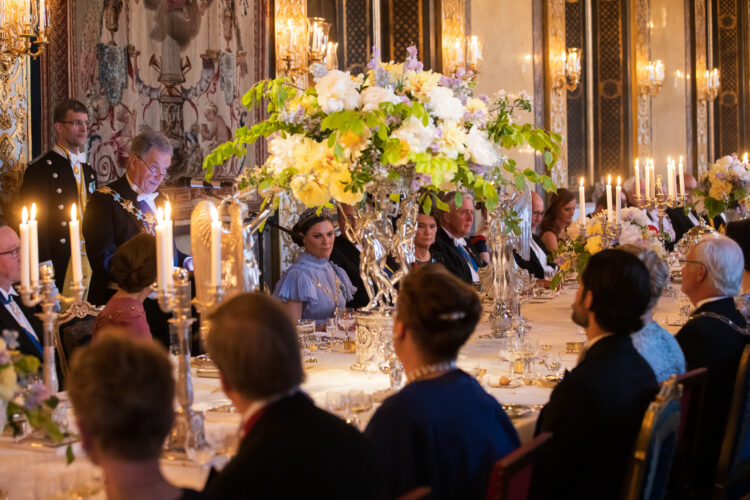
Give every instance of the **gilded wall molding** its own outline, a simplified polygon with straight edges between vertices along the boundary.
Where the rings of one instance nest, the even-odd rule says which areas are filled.
[[[26,166],[29,160],[31,150],[30,139],[30,122],[28,113],[29,107],[28,101],[29,89],[29,65],[28,58],[23,57],[17,61],[10,73],[0,73],[0,209],[4,212],[10,205],[13,197],[21,184]]]
[[[643,70],[648,64],[651,58],[650,49],[650,32],[649,28],[650,16],[649,8],[650,0],[636,0],[632,3],[633,35],[633,65],[635,69],[633,73],[633,96],[635,103],[635,116],[634,127],[636,150],[633,155],[643,162],[647,158],[652,156],[652,125],[651,121],[652,105],[652,97],[645,92],[642,96],[639,90],[644,83],[642,79],[646,76]]]
[[[705,2],[701,1],[695,1],[695,73],[696,77],[705,73],[707,66],[707,58],[708,50],[706,33],[707,25]],[[706,170],[709,161],[708,156],[709,129],[708,128],[708,105],[705,101],[697,100],[696,105],[696,141],[697,149],[696,153],[697,167],[697,175]]]
[[[563,139],[560,154],[558,160],[552,168],[551,176],[557,187],[568,187],[567,148],[567,100],[565,92],[556,92],[553,87],[554,77],[563,71],[563,56],[566,52],[565,33],[565,0],[546,0],[545,19],[545,40],[546,56],[545,89],[546,99],[549,104],[546,118],[547,126],[551,131],[560,135]]]

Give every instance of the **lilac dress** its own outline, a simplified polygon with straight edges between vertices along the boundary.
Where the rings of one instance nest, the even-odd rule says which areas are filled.
[[[276,285],[274,295],[284,302],[293,301],[303,302],[302,319],[311,319],[322,322],[333,316],[335,308],[345,308],[347,301],[351,300],[356,289],[351,283],[350,279],[342,269],[327,259],[317,257],[305,252],[300,256],[298,260],[287,269]]]

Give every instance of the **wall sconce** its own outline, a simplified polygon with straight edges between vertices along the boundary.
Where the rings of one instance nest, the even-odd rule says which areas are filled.
[[[328,42],[326,50],[326,54],[324,60],[327,70],[338,69],[338,60],[337,55],[338,47],[338,43]]]
[[[337,44],[329,44],[328,40],[330,25],[322,18],[315,17],[307,19],[301,11],[290,8],[277,10],[275,42],[277,66],[277,76],[289,77],[294,84],[302,88],[307,87],[307,79],[308,69],[311,64],[320,63],[337,65],[337,61],[330,63],[332,50],[334,58],[337,48]]]
[[[699,100],[704,101],[712,101],[718,96],[720,88],[720,78],[718,69],[714,68],[714,69],[705,71],[702,80],[698,80],[699,88],[698,90],[699,94]]]
[[[560,57],[561,64],[558,70],[553,88],[558,95],[562,94],[564,90],[573,91],[577,88],[580,80],[581,70],[581,61],[582,53],[581,49],[575,48],[570,48]]]
[[[665,78],[664,65],[659,59],[654,63],[650,62],[642,69],[639,81],[639,92],[641,96],[657,96]]]
[[[330,26],[323,18],[315,17],[307,19],[307,53],[309,65],[323,61],[327,54],[328,46],[328,37]]]
[[[444,37],[443,56],[443,69],[446,75],[453,75],[458,74],[459,70],[470,71],[476,75],[483,59],[481,40],[476,36],[463,37],[462,35],[451,37]]]
[[[11,71],[17,58],[28,56],[35,58],[43,52],[48,42],[46,35],[46,30],[48,26],[49,18],[46,0],[0,0],[0,70],[5,74]]]
[[[482,44],[480,39],[476,36],[470,36],[466,38],[466,69],[476,74],[483,59],[482,50]]]

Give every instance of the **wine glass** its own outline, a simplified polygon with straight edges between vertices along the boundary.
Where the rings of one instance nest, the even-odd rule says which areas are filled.
[[[340,327],[346,334],[348,337],[350,328],[356,323],[355,310],[352,308],[343,308],[336,310],[336,320]]]
[[[330,351],[333,352],[337,334],[338,334],[339,328],[336,322],[336,318],[328,318],[326,324],[326,334],[328,338],[329,346]]]
[[[297,321],[297,330],[301,346],[305,355],[305,363],[316,363],[318,360],[315,354],[318,348],[317,340],[315,330],[315,321],[313,320],[302,319]]]

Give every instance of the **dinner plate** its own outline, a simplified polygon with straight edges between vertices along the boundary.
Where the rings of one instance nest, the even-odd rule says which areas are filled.
[[[530,405],[518,404],[502,404],[503,411],[505,411],[509,418],[513,419],[523,417],[533,412]]]

